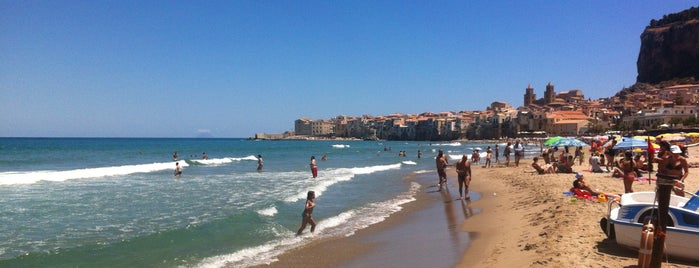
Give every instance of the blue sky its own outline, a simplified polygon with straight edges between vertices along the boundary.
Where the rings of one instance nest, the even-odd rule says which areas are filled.
[[[531,83],[540,98],[550,81],[558,92],[581,88],[586,97],[594,99],[611,96],[624,87],[635,83],[641,33],[651,20],[698,5],[697,1],[676,0],[670,1],[370,1],[16,1],[0,0],[0,136],[57,137],[194,137],[204,132],[216,137],[250,137],[257,133],[279,133],[293,129],[293,121],[299,118],[327,119],[340,115],[356,116],[470,110],[483,110],[494,101],[503,101],[521,107],[525,88]]]

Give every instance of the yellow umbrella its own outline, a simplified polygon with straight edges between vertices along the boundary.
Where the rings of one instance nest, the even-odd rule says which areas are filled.
[[[644,139],[642,140],[650,139],[651,141],[655,141],[656,139],[656,137],[650,136],[634,136],[631,138]]]
[[[658,139],[662,139],[670,137],[679,136],[681,136],[681,134],[677,133],[663,133],[665,134],[660,134],[655,137]]]

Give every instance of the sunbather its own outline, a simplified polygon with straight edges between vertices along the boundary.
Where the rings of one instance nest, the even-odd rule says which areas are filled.
[[[534,157],[533,159],[532,166],[539,174],[552,174],[556,172],[551,164],[545,164],[543,167],[541,166],[537,163],[539,158],[538,157]]]

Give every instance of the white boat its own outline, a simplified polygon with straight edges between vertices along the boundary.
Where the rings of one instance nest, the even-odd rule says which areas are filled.
[[[616,239],[617,244],[636,249],[640,248],[641,240],[642,226],[657,210],[657,202],[654,206],[655,192],[636,192],[623,194],[620,199],[608,200],[608,213],[600,222],[602,229],[610,239]],[[666,232],[665,246],[665,253],[670,256],[693,261],[699,260],[699,198],[695,194],[690,198],[683,197],[671,194]]]

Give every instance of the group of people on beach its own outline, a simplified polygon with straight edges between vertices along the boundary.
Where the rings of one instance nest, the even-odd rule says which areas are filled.
[[[472,178],[471,166],[471,162],[469,159],[467,154],[464,154],[460,160],[455,164],[457,175],[459,187],[459,200],[470,200],[469,189],[469,185]],[[448,188],[447,183],[446,167],[450,165],[444,152],[440,149],[436,158],[435,157],[439,181],[437,185],[438,191],[442,191],[442,185]]]
[[[610,136],[611,141],[604,146],[598,141],[592,141],[590,145],[589,171],[597,173],[610,173],[612,177],[623,178],[624,194],[633,192],[633,184],[637,178],[642,177],[643,173],[651,174],[656,171],[657,180],[661,181],[665,177],[671,178],[676,185],[674,192],[678,195],[684,196],[684,181],[688,174],[689,170],[686,147],[679,145],[673,145],[666,141],[658,141],[659,148],[657,153],[652,145],[647,147],[645,151],[620,150],[615,148],[617,141]],[[546,162],[542,165],[539,164],[539,157],[534,157],[531,166],[540,174],[567,173],[574,173],[573,166],[577,159],[578,165],[582,166],[584,161],[584,151],[582,146],[577,146],[573,155],[569,152],[569,147],[564,147],[560,151],[556,146],[542,150],[541,158]],[[589,191],[596,195],[596,191]],[[558,153],[557,157],[553,156]]]

